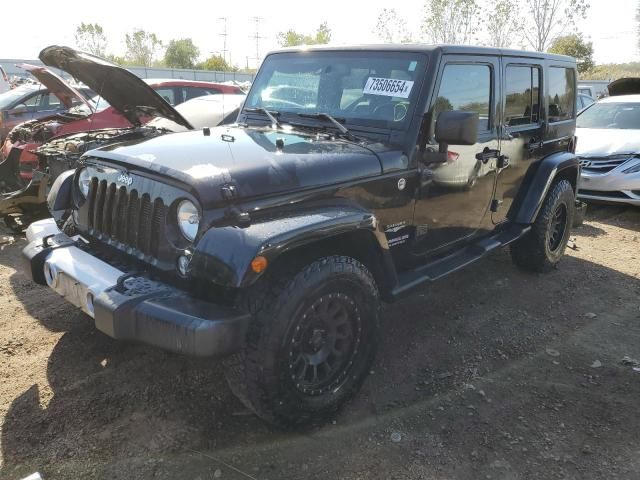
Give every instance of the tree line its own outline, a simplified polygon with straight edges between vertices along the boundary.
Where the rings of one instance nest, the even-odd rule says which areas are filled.
[[[379,14],[373,31],[381,41],[391,43],[403,43],[416,42],[483,45],[503,48],[512,47],[570,55],[576,57],[580,73],[592,72],[594,68],[592,43],[586,40],[578,30],[579,21],[585,19],[590,6],[587,0],[425,0],[421,10],[418,31],[411,31],[406,20],[393,8],[385,8]],[[126,53],[121,57],[108,52],[107,38],[100,24],[82,23],[77,27],[75,38],[78,48],[124,65],[155,66],[225,71],[240,71],[238,67],[231,64],[221,55],[215,53],[200,61],[200,50],[190,38],[172,39],[165,43],[155,33],[136,28],[125,35]],[[332,30],[325,21],[319,25],[315,31],[308,33],[290,29],[277,33],[278,44],[282,46],[325,44],[332,40]],[[637,16],[640,23],[640,2]]]
[[[75,44],[81,50],[105,58],[122,65],[131,66],[160,67],[222,71],[243,71],[252,69],[241,69],[227,61],[222,55],[213,54],[203,60],[199,61],[201,51],[191,38],[172,39],[165,43],[154,33],[139,28],[125,34],[126,52],[122,57],[109,52],[107,37],[103,28],[99,23],[83,23],[77,26],[75,33]],[[331,41],[331,30],[325,21],[311,34],[300,33],[291,29],[278,33],[278,43],[282,46],[293,46],[309,44],[325,44]]]
[[[419,26],[419,33],[410,31],[407,20],[401,17],[394,8],[383,9],[380,13],[374,31],[380,40],[392,43],[408,43],[416,41],[431,43],[464,44],[491,46],[501,48],[520,48],[537,51],[545,51],[573,56],[577,58],[580,73],[588,72],[594,67],[592,43],[585,40],[578,30],[579,21],[585,19],[590,6],[586,0],[427,0],[423,4]]]
[[[135,29],[125,34],[126,52],[122,57],[109,52],[107,37],[102,26],[97,23],[81,23],[75,30],[75,44],[81,50],[108,59],[118,64],[130,66],[161,67],[226,71],[241,71],[238,67],[229,63],[222,55],[213,54],[199,62],[200,50],[194,43],[191,38],[172,39],[165,43],[155,33],[140,29]]]

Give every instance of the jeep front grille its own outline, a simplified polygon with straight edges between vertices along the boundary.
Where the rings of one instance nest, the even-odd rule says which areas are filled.
[[[140,193],[134,189],[128,191],[126,187],[95,178],[91,181],[87,200],[88,204],[88,225],[90,233],[98,237],[102,237],[139,251],[146,255],[157,257],[159,252],[160,239],[164,238],[164,229],[166,218],[167,208],[160,198],[151,199],[148,193]]]

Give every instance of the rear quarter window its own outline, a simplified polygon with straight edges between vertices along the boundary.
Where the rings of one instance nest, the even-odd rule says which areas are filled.
[[[549,122],[557,122],[572,119],[575,115],[575,100],[576,96],[575,77],[575,72],[573,69],[560,67],[549,67],[547,74],[548,81],[547,104],[547,112]]]

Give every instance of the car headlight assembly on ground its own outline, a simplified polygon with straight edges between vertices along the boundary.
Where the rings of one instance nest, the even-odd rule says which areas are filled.
[[[177,221],[181,232],[187,240],[192,241],[195,239],[198,230],[200,219],[199,213],[196,206],[190,200],[182,200],[178,206],[177,213]]]

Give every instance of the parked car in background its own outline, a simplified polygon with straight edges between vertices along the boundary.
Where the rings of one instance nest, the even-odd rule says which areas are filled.
[[[177,106],[176,110],[184,116],[194,128],[212,127],[220,125],[233,123],[237,117],[241,106],[246,97],[244,94],[223,94],[221,95],[209,95],[195,98],[187,101]],[[146,124],[156,128],[165,129],[175,132],[187,131],[186,127],[163,117],[157,117]]]
[[[10,90],[11,86],[9,78],[1,65],[0,68],[0,94],[6,92]]]
[[[611,96],[600,100],[584,110],[578,116],[576,134],[578,138],[576,153],[582,167],[578,195],[579,199],[622,203],[640,206],[640,94],[619,94],[631,91],[640,91],[640,79],[622,79],[614,83],[610,85]],[[638,88],[633,89],[634,83]]]
[[[143,79],[149,85],[166,101],[171,105],[175,106],[191,99],[207,95],[228,94],[244,94],[243,90],[237,86],[223,83],[178,79]]]
[[[608,86],[610,82],[609,80],[584,80],[579,82],[577,88],[577,93],[587,95],[595,99],[602,98],[609,95]]]
[[[4,141],[9,132],[17,125],[32,120],[39,119],[64,112],[70,108],[81,103],[80,99],[68,101],[69,97],[63,92],[51,90],[40,84],[25,84],[0,94],[0,142]],[[78,90],[89,98],[94,93],[88,89]]]
[[[578,112],[582,110],[592,104],[596,101],[595,99],[587,95],[583,94],[578,94],[576,98],[576,111]]]
[[[122,102],[123,97],[128,101],[134,100],[121,92],[122,87],[118,85],[116,79],[111,79],[111,84],[105,87],[100,79],[87,78],[98,94],[87,100],[62,79],[46,68],[22,65],[51,90],[56,84],[59,90],[65,89],[67,96],[72,97],[71,92],[75,92],[75,102],[78,106],[72,109],[20,124],[8,133],[0,152],[0,161],[6,159],[14,148],[20,149],[20,174],[27,182],[31,177],[31,173],[37,166],[37,157],[34,152],[41,144],[53,138],[79,132],[85,132],[110,128],[131,128],[133,124],[122,111],[130,104]],[[170,105],[180,104],[187,100],[201,96],[212,96],[224,93],[238,94],[243,92],[238,87],[208,82],[180,80],[145,79],[143,82],[153,89]],[[144,124],[155,116],[150,112],[136,117]]]

